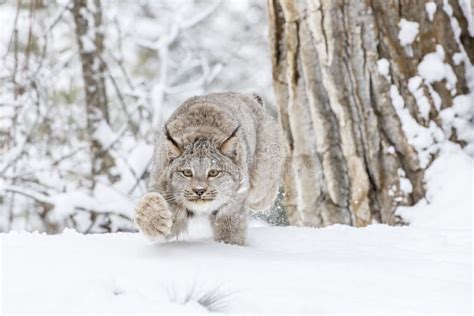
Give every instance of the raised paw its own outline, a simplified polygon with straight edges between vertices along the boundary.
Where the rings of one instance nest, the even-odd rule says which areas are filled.
[[[159,193],[155,192],[149,192],[142,197],[138,203],[135,210],[135,222],[139,229],[145,236],[154,241],[162,241],[166,240],[170,233],[173,222],[173,215],[169,208],[167,203]]]

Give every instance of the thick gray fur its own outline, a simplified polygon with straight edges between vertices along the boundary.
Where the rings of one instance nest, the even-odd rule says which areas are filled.
[[[186,230],[189,216],[209,216],[215,240],[240,245],[245,244],[247,225],[247,210],[267,210],[275,200],[280,182],[285,152],[281,130],[277,123],[263,110],[261,98],[252,94],[226,92],[193,97],[185,101],[171,116],[157,139],[154,161],[148,193],[143,196],[136,207],[135,222],[143,234],[154,240],[169,240]]]

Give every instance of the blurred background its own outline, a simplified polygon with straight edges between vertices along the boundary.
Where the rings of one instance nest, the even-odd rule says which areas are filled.
[[[145,192],[147,172],[152,157],[154,130],[158,129],[175,108],[190,96],[216,91],[238,91],[259,92],[274,115],[271,85],[271,64],[268,41],[266,2],[262,1],[195,1],[191,0],[169,1],[89,1],[88,7],[80,1],[20,1],[0,2],[0,120],[0,231],[21,230],[55,233],[69,227],[85,232],[99,232],[133,230],[131,220],[135,200]],[[85,106],[87,96],[84,92],[83,65],[87,60],[94,71],[97,66],[103,75],[90,85],[100,86],[105,108],[98,112],[95,132],[89,129],[88,115],[98,110]],[[76,11],[92,25],[98,25],[97,30],[87,29],[81,35]],[[100,50],[100,60],[88,59],[87,52]],[[92,166],[95,156],[104,158],[100,166]],[[91,141],[98,143],[91,147]]]

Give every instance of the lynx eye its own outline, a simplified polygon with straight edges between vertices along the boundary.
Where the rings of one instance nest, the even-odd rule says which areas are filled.
[[[211,169],[210,171],[209,169],[208,176],[210,177],[214,177],[218,176],[220,172],[219,171],[215,169]]]
[[[193,174],[191,169],[184,169],[182,172],[182,174],[186,177],[191,177],[192,175]]]

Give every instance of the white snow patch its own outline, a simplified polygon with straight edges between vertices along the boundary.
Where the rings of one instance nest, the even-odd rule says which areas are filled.
[[[451,132],[452,128],[455,128],[458,139],[462,140],[468,143],[468,146],[474,143],[474,124],[472,120],[474,113],[474,100],[472,94],[465,95],[456,96],[453,100],[453,106],[442,110],[439,115],[447,138],[451,137]],[[472,149],[471,148],[467,148],[468,152]]]
[[[418,76],[413,76],[415,77],[410,78],[408,82],[408,87],[410,91],[415,91],[419,88],[422,81],[422,78]]]
[[[452,59],[453,57],[453,62],[455,65],[459,65],[463,62],[464,58],[464,54],[461,52],[456,52],[458,53],[454,53]]]
[[[423,59],[418,66],[418,72],[425,80],[429,84],[446,79],[446,86],[448,90],[450,90],[452,95],[456,95],[456,88],[457,78],[450,64],[444,62],[445,55],[444,48],[440,45],[436,45],[436,52],[429,53],[424,56]],[[461,57],[457,57],[458,59]]]
[[[433,156],[438,150],[438,143],[444,140],[444,133],[432,120],[427,128],[417,123],[415,119],[411,115],[409,111],[405,106],[403,98],[400,94],[396,85],[392,85],[390,89],[390,96],[392,100],[392,103],[400,119],[404,131],[409,143],[414,147],[418,154],[420,165],[423,168],[427,166],[431,160]],[[416,85],[412,83],[412,88]]]
[[[385,77],[388,77],[389,75],[390,64],[388,60],[384,58],[382,58],[377,61],[377,67],[379,74],[380,74]]]
[[[457,19],[453,16],[453,9],[451,5],[449,4],[448,0],[443,0],[443,9],[447,15],[448,15],[450,20],[450,24],[455,36],[456,41],[459,43],[460,41],[460,36],[462,32],[462,30]]]
[[[393,146],[389,146],[386,148],[386,152],[389,154],[395,154],[395,152],[396,152],[394,147]]]
[[[114,188],[125,194],[137,187],[139,180],[152,162],[154,146],[146,143],[144,141],[140,141],[133,145],[134,146],[127,156],[116,161],[117,169],[120,170],[120,180],[114,184]]]
[[[84,53],[90,53],[95,51],[96,49],[96,47],[92,40],[87,35],[83,35],[81,38],[82,45],[82,49]]]
[[[1,234],[3,260],[4,309],[5,313],[138,313],[203,312],[208,311],[197,299],[209,293],[215,293],[220,312],[231,313],[371,313],[375,312],[394,313],[416,312],[421,313],[468,313],[471,308],[471,251],[472,243],[470,230],[420,229],[414,221],[412,227],[392,227],[380,225],[359,228],[337,225],[321,229],[288,227],[249,228],[248,246],[242,247],[213,242],[209,237],[154,245],[146,244],[139,234],[127,233],[83,235],[69,230],[59,236],[24,233]]]
[[[406,178],[400,178],[400,190],[407,194],[411,194],[413,190],[413,188],[411,182]]]
[[[427,86],[427,87],[430,93],[432,99],[434,103],[434,105],[437,111],[438,111],[441,109],[442,101],[440,96],[439,95],[433,88],[429,83]]]
[[[453,99],[453,108],[455,112],[458,116],[467,118],[467,119],[471,118],[474,113],[474,101],[472,97],[472,95],[459,95]]]
[[[457,81],[457,77],[452,68],[450,64],[446,63],[444,64],[445,70],[446,82],[446,86],[449,91],[450,89],[453,96],[455,93],[455,89]]]
[[[415,76],[411,78],[410,78],[408,82],[408,86],[409,90],[414,97],[417,104],[419,110],[420,116],[426,120],[428,120],[431,107],[430,103],[423,90],[421,87],[422,79],[420,76]]]
[[[469,94],[467,95],[462,95],[456,96],[453,100],[453,109],[456,117],[453,121],[453,125],[456,129],[458,138],[469,143],[474,143],[474,124],[473,120],[474,110],[474,101],[473,94]]]
[[[95,139],[101,144],[103,148],[109,148],[112,144],[117,138],[117,137],[108,124],[105,120],[101,120],[98,125],[92,136]]]
[[[70,192],[57,194],[52,197],[52,200],[54,204],[54,210],[48,214],[54,220],[61,220],[72,214],[76,211],[76,207],[83,207],[87,209],[96,209],[97,205],[93,199],[85,192],[75,191],[77,192]]]
[[[54,207],[53,211],[48,214],[53,221],[61,220],[74,213],[77,208],[84,210],[92,210],[98,213],[111,212],[124,215],[131,217],[135,205],[130,200],[128,196],[119,192],[111,187],[99,182],[96,185],[92,194],[84,191],[75,191],[56,194],[51,197],[49,202],[53,204]]]
[[[406,194],[407,195],[413,192],[413,187],[409,179],[406,178],[406,175],[403,169],[399,168],[398,171],[400,187],[400,190]]]
[[[428,15],[429,20],[432,21],[433,21],[434,15],[437,9],[437,7],[436,3],[432,2],[427,2],[425,5],[425,9]]]
[[[471,37],[474,37],[474,24],[472,12],[472,5],[471,0],[459,0],[459,4],[463,13],[463,14],[467,21],[468,25],[467,29]]]
[[[473,185],[473,159],[464,152],[459,145],[451,143],[446,143],[441,146],[440,155],[427,170],[425,174],[425,178],[427,189],[426,200],[422,200],[412,207],[399,207],[397,210],[398,214],[409,221],[412,228],[427,228],[445,230],[447,234],[465,231],[472,234],[472,214],[473,210],[472,197],[474,196]]]
[[[431,83],[443,80],[445,77],[445,69],[443,59],[444,61],[444,53],[441,57],[439,52],[433,52],[425,55],[422,60],[418,66],[418,73],[429,83]]]
[[[405,20],[407,19],[402,18],[399,23],[399,31],[398,36],[400,43],[402,46],[411,45],[414,41],[419,31],[419,23],[411,21]]]
[[[455,117],[455,113],[452,107],[449,107],[444,109],[439,113],[443,126],[443,130],[448,131],[450,128]]]

